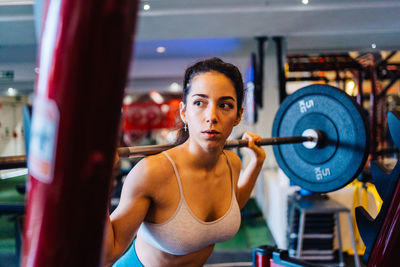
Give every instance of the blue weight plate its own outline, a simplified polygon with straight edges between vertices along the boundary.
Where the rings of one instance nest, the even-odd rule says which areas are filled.
[[[334,191],[348,184],[358,175],[364,166],[368,155],[368,133],[366,120],[362,110],[353,99],[341,90],[331,86],[318,84],[305,87],[288,96],[282,103],[275,117],[272,132],[272,137],[301,136],[305,130],[310,129],[320,130],[323,134],[323,141],[320,146],[310,149],[301,144],[287,144],[274,146],[274,152],[278,165],[293,182],[303,188],[315,192],[327,192]]]

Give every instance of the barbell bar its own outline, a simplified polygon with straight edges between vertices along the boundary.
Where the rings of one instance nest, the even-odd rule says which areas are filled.
[[[25,155],[22,155],[18,156],[10,156],[0,157],[0,170],[7,169],[18,168],[22,168],[26,167],[26,157]]]
[[[130,158],[143,157],[156,154],[174,147],[177,145],[171,144],[167,144],[165,145],[153,145],[143,146],[125,147],[121,147],[117,148],[117,153],[120,158]],[[312,147],[321,141],[318,137],[310,135],[311,136],[302,136],[280,137],[264,138],[260,141],[254,143],[259,146],[274,145],[284,144],[301,143],[307,144]],[[25,154],[20,156],[12,156],[0,157],[0,169],[6,169],[26,167],[26,158]],[[223,148],[233,148],[248,147],[248,140],[228,140]],[[321,135],[318,130],[309,129],[310,132],[318,133],[318,136],[322,136]]]
[[[121,147],[117,148],[117,153],[120,158],[130,158],[143,157],[156,154],[171,148],[177,146],[173,144],[167,144],[165,145],[153,145],[143,146],[125,147]],[[321,139],[317,137],[309,135],[311,136],[302,136],[280,137],[264,138],[260,141],[254,143],[259,146],[274,145],[284,144],[301,143],[307,144],[308,143],[315,144],[320,143]],[[12,156],[0,157],[0,169],[6,169],[26,167],[26,158],[25,154],[20,156]],[[228,140],[223,148],[233,148],[248,147],[248,140]],[[311,129],[310,130],[316,133],[320,131]]]
[[[129,158],[142,157],[156,154],[171,148],[177,146],[173,144],[167,144],[165,145],[155,145],[143,146],[125,147],[121,147],[117,149],[118,156],[121,158]],[[278,137],[264,138],[260,141],[254,143],[259,146],[273,145],[288,144],[308,142],[315,143],[319,143],[318,138],[319,137],[311,136],[300,136]],[[233,148],[248,147],[248,140],[230,140],[226,141],[224,148]],[[309,129],[315,132],[320,132],[317,130]]]

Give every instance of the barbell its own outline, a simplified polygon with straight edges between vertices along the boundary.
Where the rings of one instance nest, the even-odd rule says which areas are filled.
[[[117,148],[117,153],[120,158],[130,158],[143,157],[157,154],[168,149],[172,148],[177,145],[171,144],[164,145],[151,145],[145,146],[123,147]],[[295,136],[291,137],[285,137],[265,138],[260,141],[255,143],[260,146],[269,145],[291,143],[299,143],[304,142],[305,145],[306,142],[317,145],[318,141],[318,137],[310,136]],[[2,169],[21,168],[26,167],[26,156],[23,155],[19,156],[12,156],[0,157],[0,170]],[[248,140],[228,140],[223,148],[228,148],[248,147]],[[314,131],[317,133],[317,130]]]
[[[177,145],[171,144],[164,145],[152,145],[144,146],[122,147],[117,149],[118,156],[121,158],[128,158],[143,157],[157,154],[168,149],[175,147]],[[256,145],[260,146],[280,144],[301,143],[311,143],[317,145],[319,142],[318,137],[311,136],[300,136],[282,137],[262,138],[261,141],[255,142]],[[248,140],[229,140],[225,142],[224,148],[228,149],[233,148],[248,147]],[[309,130],[314,131],[317,133],[317,130]]]
[[[256,145],[274,145],[273,149],[277,163],[292,182],[305,189],[315,192],[328,192],[336,190],[350,183],[361,171],[365,164],[368,154],[368,129],[363,110],[353,99],[341,90],[331,86],[318,84],[305,87],[288,96],[281,104],[274,119],[271,138],[264,138]],[[161,145],[128,147],[117,148],[117,152],[120,158],[149,156],[171,148],[175,146],[174,144]],[[25,157],[19,157],[11,158],[11,157],[0,159],[1,164],[16,167],[25,162]],[[244,147],[248,145],[247,140],[228,140],[224,148]]]
[[[353,99],[341,90],[327,85],[316,84],[305,87],[288,96],[281,104],[274,119],[272,133],[274,137],[262,139],[257,145],[274,145],[274,153],[278,164],[292,182],[307,190],[315,192],[328,192],[336,190],[348,184],[360,173],[365,164],[368,154],[368,132],[367,125],[363,110]],[[119,148],[117,151],[120,157],[141,157],[159,153],[176,145],[165,145],[144,146]],[[245,140],[227,140],[225,148],[245,147],[249,143]]]

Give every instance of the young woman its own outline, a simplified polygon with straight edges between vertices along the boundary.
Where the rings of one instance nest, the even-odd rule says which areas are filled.
[[[215,243],[228,240],[235,235],[240,225],[240,210],[248,200],[265,158],[265,151],[253,143],[261,137],[251,133],[245,133],[243,138],[249,140],[250,162],[240,175],[241,163],[239,157],[233,152],[223,148],[234,126],[240,122],[243,110],[242,105],[244,90],[241,74],[236,67],[217,58],[213,58],[199,62],[188,68],[185,73],[183,98],[180,107],[180,115],[185,125],[181,132],[179,140],[181,144],[165,152],[144,158],[129,173],[124,184],[119,205],[107,221],[106,250],[106,264],[110,265],[119,259],[113,266],[203,266],[212,252]]]

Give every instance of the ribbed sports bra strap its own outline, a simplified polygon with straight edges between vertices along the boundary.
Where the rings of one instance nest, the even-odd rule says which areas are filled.
[[[232,167],[231,162],[228,156],[225,152],[226,151],[222,151],[225,156],[227,160],[230,171],[231,182],[233,193],[234,191],[233,178]]]
[[[180,192],[180,193],[183,197],[183,189],[180,176],[179,175],[177,168],[174,162],[170,156],[166,151],[161,152],[164,154],[171,163],[173,167],[175,174],[175,175],[177,179]],[[225,152],[226,151],[222,151],[225,156],[227,160],[230,171],[230,174],[232,189],[234,193],[233,179],[233,176],[231,162],[228,156]]]
[[[180,177],[176,166],[173,160],[172,159],[166,151],[161,152],[166,156],[171,163],[173,167],[178,184],[181,196],[183,196],[183,190]]]

